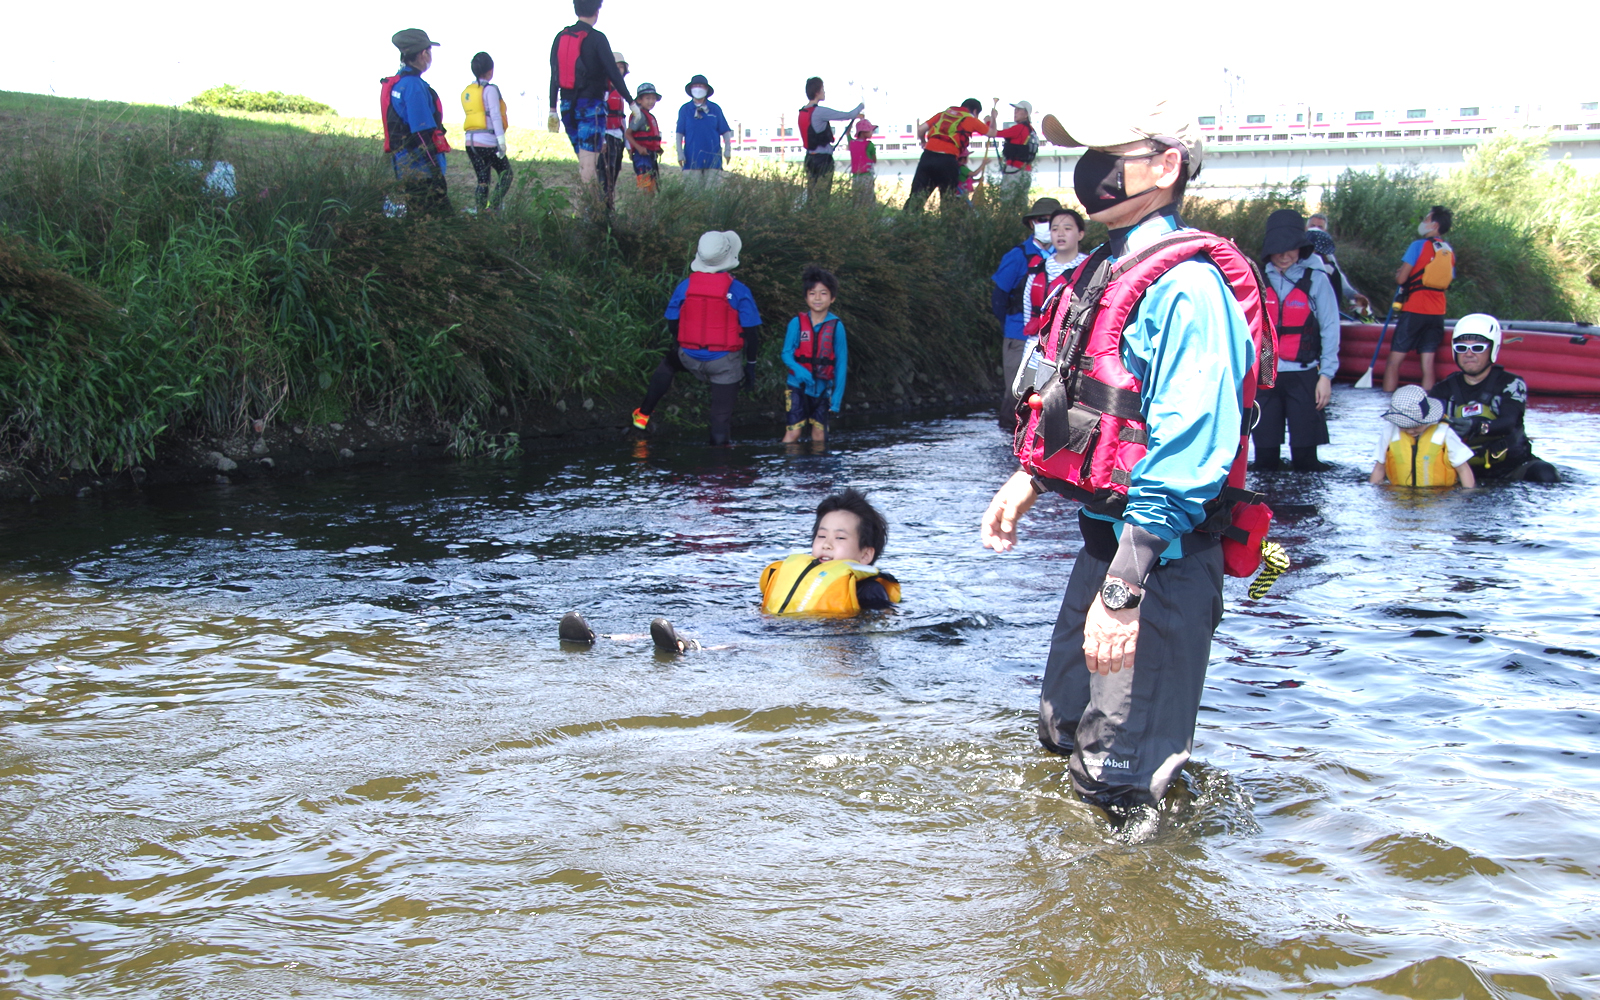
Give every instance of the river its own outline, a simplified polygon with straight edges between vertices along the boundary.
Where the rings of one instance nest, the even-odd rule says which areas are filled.
[[[0,997],[578,997],[1585,998],[1600,995],[1600,681],[1596,677],[1600,404],[1536,400],[1529,428],[1569,482],[1420,496],[1365,484],[1362,470],[1381,407],[1378,394],[1339,388],[1330,473],[1268,480],[1295,568],[1258,604],[1230,579],[1188,777],[1193,793],[1153,829],[1114,831],[1067,790],[1063,761],[1040,750],[1032,733],[1045,648],[1078,533],[1065,505],[1048,498],[1025,523],[1021,548],[1002,557],[977,546],[976,521],[1012,462],[990,420],[971,417],[845,431],[825,455],[749,441],[719,454],[687,442],[535,455],[516,463],[447,465],[13,506],[0,511]],[[883,564],[906,585],[899,611],[854,622],[771,620],[756,611],[754,581],[764,564],[806,544],[816,500],[844,484],[868,489],[892,523]],[[639,633],[659,613],[715,649],[676,659],[623,639],[567,651],[554,639],[558,617],[575,607],[602,633]]]

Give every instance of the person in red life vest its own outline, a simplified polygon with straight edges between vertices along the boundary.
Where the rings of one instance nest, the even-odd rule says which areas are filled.
[[[741,381],[750,392],[754,387],[755,360],[759,353],[761,318],[750,289],[728,273],[738,266],[741,241],[735,232],[711,231],[700,236],[696,256],[690,264],[691,276],[677,285],[664,312],[675,341],[652,375],[644,400],[632,415],[633,427],[645,431],[655,408],[669,390],[677,373],[688,372],[710,385],[710,444],[723,445],[731,443],[732,415]]]
[[[1331,399],[1332,379],[1339,367],[1340,321],[1336,293],[1313,248],[1313,240],[1299,212],[1283,208],[1269,215],[1262,249],[1269,294],[1267,305],[1276,326],[1278,342],[1278,375],[1275,386],[1257,393],[1259,411],[1252,437],[1256,456],[1251,468],[1260,471],[1278,471],[1281,466],[1281,449],[1287,424],[1292,467],[1296,471],[1322,471],[1328,468],[1317,459],[1317,446],[1329,443],[1325,409]]]
[[[1189,759],[1213,633],[1221,617],[1224,556],[1220,535],[1243,492],[1245,416],[1258,381],[1259,343],[1270,353],[1271,331],[1263,314],[1254,264],[1225,239],[1186,227],[1179,215],[1185,188],[1201,166],[1203,147],[1196,123],[1164,102],[1139,102],[1120,89],[1092,102],[1075,102],[1081,114],[1064,124],[1047,115],[1041,131],[1054,144],[1087,147],[1074,170],[1074,191],[1090,217],[1109,228],[1108,243],[1092,254],[1074,291],[1072,336],[1082,335],[1081,349],[1041,391],[1045,452],[1022,451],[1025,465],[998,490],[981,522],[981,544],[1003,553],[1017,545],[1017,524],[1046,489],[1083,501],[1078,518],[1082,539],[1054,631],[1040,699],[1039,739],[1048,750],[1070,755],[1069,776],[1079,795],[1125,816],[1127,808],[1159,802]]]
[[[636,92],[637,112],[631,117],[628,134],[629,155],[636,175],[636,188],[652,194],[657,193],[659,181],[659,162],[662,151],[662,137],[659,124],[652,111],[659,99],[659,93],[652,83],[641,83]]]
[[[1019,192],[1015,197],[1025,198],[1031,185],[1031,177],[1039,145],[1038,135],[1031,123],[1032,104],[1027,101],[1021,101],[1012,105],[1014,112],[1013,124],[996,132],[994,137],[1002,141],[1001,158],[1001,177],[1000,188],[1003,195]]]
[[[606,109],[606,120],[599,167],[599,178],[608,210],[613,207],[617,182],[620,176],[623,153],[626,143],[624,128],[628,117],[625,111],[624,95],[619,90],[612,88],[607,90],[605,97]],[[629,68],[625,57],[619,52],[613,52],[618,70],[624,78],[628,75]]]
[[[480,212],[486,210],[490,203],[490,180],[493,172],[499,173],[499,182],[494,193],[494,206],[497,210],[502,206],[513,179],[513,172],[507,156],[506,127],[506,106],[499,87],[493,83],[494,65],[492,57],[485,51],[473,55],[471,66],[475,79],[461,94],[465,116],[464,130],[468,156],[476,176],[476,204]]]
[[[807,309],[789,321],[781,356],[789,371],[786,393],[788,417],[783,443],[796,443],[809,424],[813,442],[825,441],[831,412],[839,411],[843,401],[848,367],[848,343],[844,323],[829,310],[837,297],[838,280],[831,272],[814,266],[803,271],[802,282]]]
[[[1447,289],[1454,277],[1455,259],[1453,248],[1441,238],[1450,230],[1453,216],[1448,208],[1435,205],[1417,226],[1419,238],[1411,243],[1395,276],[1400,290],[1400,314],[1395,326],[1391,352],[1384,372],[1383,389],[1392,394],[1399,383],[1401,363],[1413,349],[1419,354],[1422,371],[1421,383],[1424,390],[1431,389],[1436,380],[1435,369],[1436,352],[1443,342]]]
[[[1027,335],[1023,313],[1029,285],[1034,276],[1043,273],[1045,257],[1051,252],[1050,219],[1062,206],[1055,198],[1039,198],[1021,218],[1028,235],[1021,243],[1004,254],[992,277],[991,310],[1003,326],[1002,385],[998,415],[999,426],[1008,432],[1015,429],[1016,410],[1011,388],[1025,351]]]
[[[1082,216],[1074,210],[1062,208],[1052,213],[1048,222],[1052,252],[1042,259],[1042,268],[1030,271],[1023,296],[1023,327],[1027,344],[1036,341],[1045,318],[1045,304],[1055,296],[1062,295],[1076,270],[1089,256],[1080,250],[1085,224]]]
[[[408,210],[422,212],[450,212],[446,178],[446,152],[450,149],[442,121],[442,104],[437,94],[420,76],[431,66],[433,42],[424,30],[412,28],[392,35],[392,42],[400,52],[402,64],[396,75],[381,80],[380,109],[384,123],[385,151],[391,153],[394,172],[405,191]]]
[[[907,210],[920,211],[929,192],[937,188],[941,193],[941,209],[947,207],[958,196],[961,180],[959,160],[966,155],[971,135],[989,135],[994,126],[996,115],[992,112],[986,119],[980,120],[976,116],[982,109],[981,103],[970,97],[959,105],[948,108],[932,118],[917,125],[916,134],[923,150],[915,172],[906,206]]]
[[[850,159],[851,181],[855,202],[858,207],[869,207],[876,204],[875,191],[875,170],[877,159],[876,145],[871,141],[877,126],[863,118],[855,124],[855,135],[848,143]]]
[[[573,0],[577,20],[556,35],[550,51],[549,130],[556,133],[563,125],[579,161],[580,180],[586,185],[596,180],[606,128],[606,92],[613,87],[629,107],[634,104],[606,36],[595,27],[603,0]]]
[[[806,152],[804,164],[807,178],[808,196],[825,200],[831,196],[834,173],[834,149],[837,142],[831,122],[852,120],[864,110],[864,102],[847,112],[839,111],[820,105],[826,98],[824,83],[820,77],[810,77],[805,84],[807,104],[799,110],[797,120],[798,132]]]

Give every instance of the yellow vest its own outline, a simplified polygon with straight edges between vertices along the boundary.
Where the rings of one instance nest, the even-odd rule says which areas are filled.
[[[461,99],[465,114],[464,131],[490,131],[488,115],[483,102],[484,84],[475,81],[462,92]],[[501,119],[505,127],[509,129],[509,121],[506,110],[506,105],[502,95],[499,103]]]
[[[894,578],[871,567],[844,560],[817,561],[808,553],[797,553],[767,566],[763,571],[760,582],[764,611],[776,614],[854,615],[861,610],[857,592],[858,581],[875,578],[883,585],[891,602],[898,603],[901,597],[899,584]]]
[[[1440,423],[1412,431],[1401,429],[1396,439],[1389,444],[1385,458],[1385,470],[1388,480],[1395,485],[1427,487],[1434,486],[1454,486],[1458,480],[1457,472],[1449,461],[1442,434],[1437,433]]]

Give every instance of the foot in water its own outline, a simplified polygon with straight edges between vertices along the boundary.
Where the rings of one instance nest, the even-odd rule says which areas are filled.
[[[592,645],[596,638],[596,634],[578,611],[571,611],[562,617],[558,630],[560,641]]]
[[[676,653],[685,653],[701,649],[700,645],[696,640],[682,637],[676,631],[670,622],[664,618],[659,617],[652,620],[650,624],[650,634],[655,647],[660,650]]]

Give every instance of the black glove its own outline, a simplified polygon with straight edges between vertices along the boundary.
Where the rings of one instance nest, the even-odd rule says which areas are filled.
[[[1484,417],[1456,417],[1448,421],[1453,430],[1464,440],[1485,434],[1490,422]]]
[[[753,360],[744,364],[744,377],[742,386],[745,392],[752,394],[755,392],[755,374],[756,364]]]

